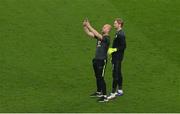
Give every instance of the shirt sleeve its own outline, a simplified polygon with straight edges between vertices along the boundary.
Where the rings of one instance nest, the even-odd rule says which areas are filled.
[[[126,47],[125,35],[123,34],[118,34],[118,38],[117,36],[118,42],[116,47],[117,49],[117,51],[123,51]]]

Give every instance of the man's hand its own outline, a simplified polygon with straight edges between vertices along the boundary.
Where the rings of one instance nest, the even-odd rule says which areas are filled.
[[[83,26],[86,27],[87,25],[87,23],[85,19],[83,22]]]
[[[101,41],[103,37],[102,34],[101,34],[91,26],[90,21],[89,23],[88,19],[86,19],[86,26],[90,32],[91,32],[95,35],[93,36],[96,36],[96,38],[100,39]]]
[[[91,26],[89,21],[88,20],[87,18],[86,21],[86,26],[89,27]]]
[[[108,50],[108,54],[111,55],[112,53],[117,51],[117,48],[109,48]]]
[[[88,26],[90,26],[88,19],[85,19],[83,22],[83,26],[84,30],[88,36],[92,37],[93,39],[95,37],[94,33],[89,30]]]

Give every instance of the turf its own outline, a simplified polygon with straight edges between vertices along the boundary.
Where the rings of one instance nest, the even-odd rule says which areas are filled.
[[[179,43],[180,31],[180,15],[179,0],[98,0],[9,0],[0,0],[0,112],[180,112],[180,76],[180,47]],[[85,17],[88,17],[92,24],[96,29],[100,30],[103,24],[108,23],[113,24],[113,20],[117,17],[123,18],[125,22],[124,29],[127,37],[127,49],[125,53],[125,58],[123,63],[124,85],[124,96],[107,103],[101,104],[96,102],[96,99],[89,98],[89,94],[95,90],[95,82],[91,62],[94,55],[96,41],[88,38],[85,34],[82,28],[82,22]],[[106,80],[109,93],[111,89],[111,65],[109,62],[106,71]],[[111,34],[112,40],[115,31],[113,30]]]

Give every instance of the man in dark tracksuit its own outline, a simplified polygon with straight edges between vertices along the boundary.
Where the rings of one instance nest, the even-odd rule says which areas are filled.
[[[107,52],[109,47],[110,41],[110,37],[108,36],[103,36],[103,39],[101,40],[97,39],[96,49],[95,58],[92,60],[94,72],[95,72],[96,82],[97,88],[97,92],[96,92],[92,94],[91,93],[91,97],[100,97],[103,95],[101,94],[106,95],[106,84],[104,80],[104,76],[107,62]]]
[[[95,57],[92,62],[93,62],[93,66],[95,74],[96,79],[97,91],[89,96],[94,97],[101,97],[97,100],[100,102],[106,102],[108,101],[107,97],[106,88],[106,84],[104,79],[104,75],[107,61],[107,52],[110,44],[110,40],[109,33],[111,29],[111,25],[107,24],[104,25],[102,29],[102,34],[99,34],[90,24],[88,20],[84,20],[83,24],[84,26],[84,31],[91,37],[97,39],[96,50]]]
[[[108,53],[108,54],[112,54],[112,59],[113,75],[112,92],[108,98],[108,99],[112,99],[116,97],[117,96],[122,96],[123,94],[122,86],[123,82],[123,79],[121,70],[121,66],[124,54],[124,52],[126,48],[126,44],[125,35],[122,29],[123,25],[123,23],[122,19],[118,18],[114,21],[114,26],[116,30],[115,38],[114,39],[112,48],[109,48]],[[116,91],[118,85],[118,89],[116,93]]]

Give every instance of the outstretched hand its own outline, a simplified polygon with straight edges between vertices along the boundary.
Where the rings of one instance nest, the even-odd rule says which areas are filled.
[[[83,22],[83,25],[84,27],[88,25],[85,23],[87,23],[85,19]]]
[[[86,24],[86,26],[89,27],[90,25],[90,23],[87,19]]]
[[[90,26],[90,23],[87,17],[84,21],[84,25],[88,27]]]

